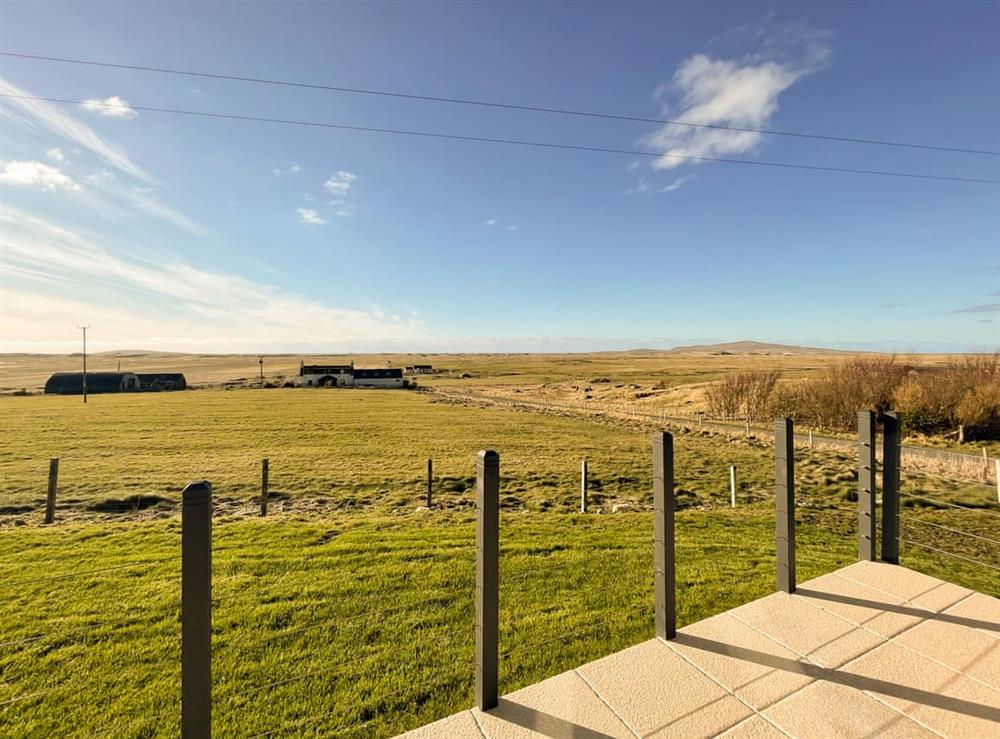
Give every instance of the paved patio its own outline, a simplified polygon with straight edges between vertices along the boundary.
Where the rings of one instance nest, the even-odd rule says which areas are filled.
[[[984,737],[1000,738],[1000,600],[891,564],[860,562],[800,585],[794,596],[779,592],[679,630],[676,641],[650,640],[500,698],[500,706],[492,711],[467,710],[403,735],[410,739],[496,739],[512,737],[564,737],[576,739],[724,736],[728,739],[778,737]]]

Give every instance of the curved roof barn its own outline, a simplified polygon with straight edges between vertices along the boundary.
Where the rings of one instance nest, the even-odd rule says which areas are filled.
[[[137,391],[140,387],[139,377],[134,373],[126,372],[87,372],[87,394],[123,392]],[[83,393],[83,372],[59,372],[54,374],[46,381],[44,393],[51,394],[79,395]]]

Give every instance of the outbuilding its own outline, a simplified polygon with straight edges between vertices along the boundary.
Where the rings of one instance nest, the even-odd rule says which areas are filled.
[[[378,368],[376,369],[354,369],[353,373],[354,387],[404,388],[403,372],[402,368]]]
[[[88,394],[131,392],[140,390],[141,384],[137,374],[129,372],[87,372],[86,381]],[[83,384],[84,374],[80,372],[59,372],[54,374],[46,381],[44,394],[80,395],[83,393]]]
[[[180,373],[141,373],[136,376],[138,376],[141,390],[146,391],[183,390],[187,388],[186,379],[184,375]]]

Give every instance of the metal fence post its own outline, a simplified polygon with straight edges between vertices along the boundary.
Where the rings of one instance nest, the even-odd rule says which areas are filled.
[[[882,523],[882,546],[881,557],[883,561],[894,564],[899,564],[899,538],[901,435],[899,416],[894,412],[888,412],[883,415],[883,464]]]
[[[267,516],[267,508],[269,489],[269,458],[263,458],[261,466],[261,497],[260,516]]]
[[[730,483],[731,503],[731,507],[735,508],[737,504],[737,465],[730,465]]]
[[[652,444],[653,466],[654,528],[653,536],[654,552],[655,629],[657,638],[671,639],[676,636],[675,540],[674,514],[675,510],[674,486],[673,447],[672,435],[664,430],[653,433]]]
[[[431,458],[428,458],[427,463],[427,475],[426,498],[426,507],[430,509],[433,505],[433,462]]]
[[[211,597],[211,520],[212,516],[211,485],[208,481],[190,482],[182,492],[182,591],[181,611],[182,643],[182,739],[208,739],[211,735],[211,642],[212,620]]]
[[[858,559],[872,561],[876,559],[876,419],[874,411],[859,411],[858,416],[858,451],[859,455],[858,468]]]
[[[59,458],[50,458],[48,482],[47,497],[44,523],[49,524],[54,522],[56,500],[58,480]]]
[[[774,433],[776,470],[775,475],[776,525],[777,557],[777,586],[780,591],[794,593],[796,585],[795,518],[794,449],[794,432],[792,419],[787,418],[776,420]]]
[[[587,498],[588,476],[588,463],[586,458],[581,460],[581,487],[580,510],[581,513],[587,513],[587,507],[588,503]]]
[[[493,450],[484,450],[478,453],[476,498],[477,506],[476,619],[476,667],[475,684],[477,704],[480,710],[488,710],[498,705],[498,670],[499,654],[498,645],[499,555],[499,455]]]

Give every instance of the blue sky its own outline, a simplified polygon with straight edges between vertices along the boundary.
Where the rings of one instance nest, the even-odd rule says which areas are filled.
[[[1000,157],[889,148],[460,106],[0,57],[0,76],[7,94],[99,101],[89,107],[1,98],[3,317],[0,347],[5,351],[73,351],[80,323],[92,324],[92,347],[228,352],[406,350],[587,350],[740,339],[906,350],[996,350],[1000,337],[1000,187],[528,148],[166,115],[131,108],[151,106],[697,155],[1000,179]],[[7,3],[0,6],[0,48],[6,51],[714,123],[1000,150],[1000,7],[995,3],[553,3],[165,4]]]

